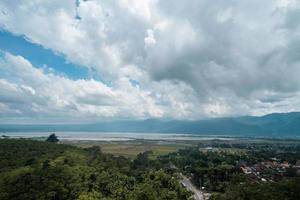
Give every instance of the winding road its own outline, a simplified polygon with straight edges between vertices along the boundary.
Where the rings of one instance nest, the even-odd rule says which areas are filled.
[[[194,199],[197,200],[205,200],[203,192],[195,187],[190,180],[191,179],[189,179],[183,175],[181,173],[180,176],[181,178],[180,182],[189,190],[194,193]]]

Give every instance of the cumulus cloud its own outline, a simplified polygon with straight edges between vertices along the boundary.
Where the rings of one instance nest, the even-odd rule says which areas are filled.
[[[156,117],[193,119],[216,116],[223,116],[295,111],[299,106],[300,78],[300,57],[298,53],[300,48],[300,3],[292,0],[247,0],[243,1],[231,0],[227,1],[193,0],[181,1],[159,0],[81,1],[77,4],[73,1],[53,0],[49,1],[33,0],[29,2],[5,0],[0,2],[0,27],[14,34],[25,36],[28,40],[65,56],[68,61],[89,68],[95,77],[99,77],[103,81],[87,80],[72,80],[39,70],[22,58],[7,54],[2,60],[0,88],[7,92],[0,92],[0,108],[21,117],[29,116],[33,118],[39,115],[47,117],[59,114],[62,118],[66,116],[106,118],[139,118]],[[25,96],[19,101],[18,95]],[[22,105],[31,105],[25,109]]]
[[[106,119],[127,119],[129,118],[140,119],[152,117],[169,117],[173,116],[180,117],[186,113],[184,104],[178,102],[179,100],[183,102],[185,101],[175,87],[167,83],[168,90],[175,90],[167,96],[162,97],[159,93],[141,89],[133,85],[128,78],[119,79],[115,86],[108,86],[101,82],[93,79],[87,80],[73,80],[47,72],[47,70],[35,68],[29,61],[20,56],[14,56],[6,52],[0,60],[0,109],[4,112],[1,120],[7,122],[18,117],[25,121],[34,121],[69,122],[82,120],[89,121],[94,121]],[[185,92],[184,85],[183,88],[181,92]],[[169,91],[161,91],[165,93]],[[10,115],[5,116],[5,113]]]

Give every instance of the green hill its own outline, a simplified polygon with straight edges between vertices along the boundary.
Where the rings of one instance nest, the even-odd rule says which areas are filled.
[[[141,154],[133,161],[123,157],[116,157],[102,153],[99,147],[95,147],[84,149],[74,147],[60,144],[27,140],[4,139],[0,139],[0,200],[7,200],[95,200],[168,200],[181,200],[188,199],[190,193],[186,191],[172,175],[162,170],[163,167],[156,164],[148,158],[147,153]]]

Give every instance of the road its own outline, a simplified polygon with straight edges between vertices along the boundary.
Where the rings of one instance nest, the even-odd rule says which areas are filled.
[[[180,180],[183,185],[189,190],[194,193],[194,199],[197,200],[205,200],[203,192],[195,187],[188,178],[181,174],[180,173],[181,179],[182,180]]]

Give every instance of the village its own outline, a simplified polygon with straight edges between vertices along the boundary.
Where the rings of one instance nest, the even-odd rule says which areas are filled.
[[[242,173],[246,175],[246,176],[249,180],[254,182],[258,181],[267,182],[277,181],[281,179],[286,176],[291,177],[296,175],[300,175],[300,161],[299,161],[294,165],[290,164],[289,162],[280,160],[276,158],[272,158],[272,159],[261,162],[256,164],[252,166],[248,166],[244,163],[239,163],[239,168],[241,172]]]

